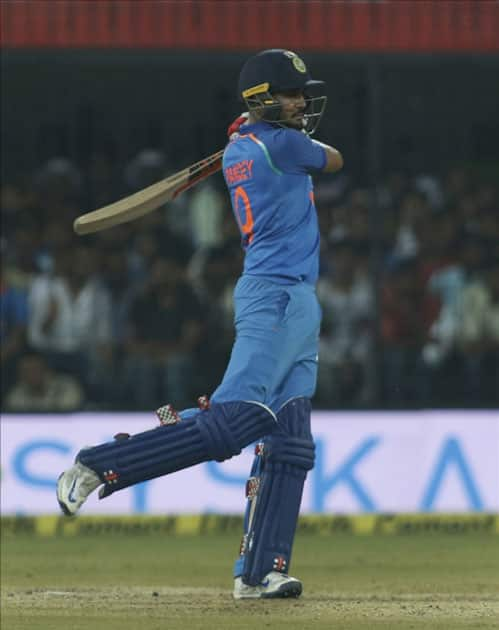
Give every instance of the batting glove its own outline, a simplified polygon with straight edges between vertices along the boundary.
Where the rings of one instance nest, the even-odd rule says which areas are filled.
[[[230,140],[234,140],[239,135],[240,131],[240,127],[248,122],[249,114],[248,112],[244,112],[233,121],[229,126],[227,130],[227,134]]]

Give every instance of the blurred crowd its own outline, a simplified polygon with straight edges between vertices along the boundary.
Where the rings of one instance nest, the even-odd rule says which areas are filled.
[[[33,174],[5,179],[1,189],[1,339],[2,407],[3,411],[66,411],[86,409],[150,410],[170,400],[177,407],[192,406],[199,394],[210,394],[222,378],[233,340],[232,290],[242,268],[243,254],[221,175],[215,176],[161,209],[141,219],[91,236],[75,237],[71,223],[81,212],[97,208],[165,177],[169,172],[167,158],[158,150],[143,150],[127,164],[120,164],[104,155],[95,155],[83,169],[63,157],[49,160]],[[334,408],[499,407],[499,189],[471,169],[453,168],[444,173],[415,175],[388,173],[378,183],[375,195],[345,175],[317,178],[316,197],[322,232],[321,270],[318,291],[323,313],[316,407]]]

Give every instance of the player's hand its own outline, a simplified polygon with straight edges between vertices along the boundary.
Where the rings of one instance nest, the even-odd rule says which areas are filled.
[[[244,112],[237,117],[229,126],[227,132],[228,137],[232,140],[239,135],[240,131],[240,127],[245,124],[248,120],[249,116],[249,112]]]

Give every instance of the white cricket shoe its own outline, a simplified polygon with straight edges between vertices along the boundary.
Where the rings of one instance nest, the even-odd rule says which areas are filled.
[[[300,596],[302,591],[302,583],[297,579],[276,571],[270,571],[258,585],[252,586],[245,584],[240,576],[235,578],[233,595],[234,599],[280,598],[296,598]]]
[[[71,468],[61,474],[58,480],[57,487],[57,498],[60,506],[65,515],[71,516],[75,514],[88,497],[102,482],[96,473],[86,466],[77,461]]]

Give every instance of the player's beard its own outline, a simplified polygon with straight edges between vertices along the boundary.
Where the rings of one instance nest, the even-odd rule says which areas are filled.
[[[303,112],[299,112],[292,115],[287,118],[282,124],[289,127],[300,131],[304,129],[305,123],[305,118]]]

